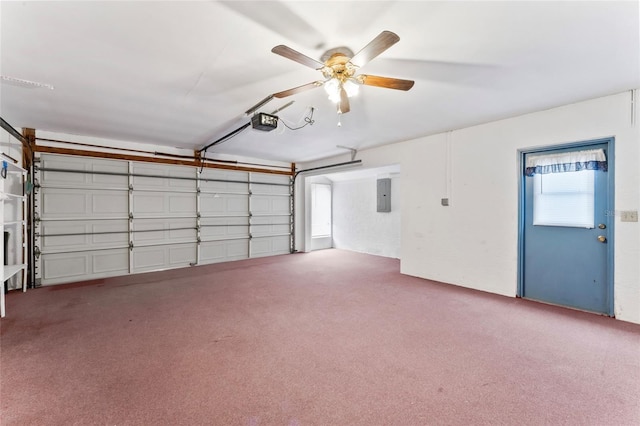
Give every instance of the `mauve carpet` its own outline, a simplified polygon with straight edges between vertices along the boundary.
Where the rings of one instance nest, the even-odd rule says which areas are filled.
[[[7,294],[8,316],[1,321],[1,423],[7,425],[464,425],[479,424],[504,425],[640,425],[640,326],[600,316],[466,289],[401,275],[397,260],[338,250],[323,251],[242,261],[52,287]]]

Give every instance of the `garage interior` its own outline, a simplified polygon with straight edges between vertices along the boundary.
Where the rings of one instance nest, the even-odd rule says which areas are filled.
[[[640,2],[634,1],[594,2],[366,2],[213,1],[207,2],[0,2],[3,266],[0,384],[1,424],[591,424],[640,422],[640,230],[637,215],[640,199],[640,139],[638,101],[640,82]],[[579,262],[557,276],[562,302],[533,295],[531,242],[537,219],[529,227],[529,185],[546,163],[529,164],[529,157],[592,153],[592,146],[605,148],[575,166],[587,165],[607,195],[595,194],[594,222],[583,229],[601,259],[601,309],[582,308],[562,286],[568,276],[594,262],[577,248]],[[547,239],[545,251],[561,243]],[[554,235],[569,233],[553,224]]]

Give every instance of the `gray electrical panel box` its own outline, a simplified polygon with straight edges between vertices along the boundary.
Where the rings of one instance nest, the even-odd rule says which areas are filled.
[[[391,212],[391,179],[389,178],[377,179],[377,212]]]

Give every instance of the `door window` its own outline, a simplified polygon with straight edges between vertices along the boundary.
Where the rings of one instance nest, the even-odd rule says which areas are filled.
[[[574,172],[562,173],[537,174],[533,175],[533,225],[594,228],[594,170],[584,170]]]

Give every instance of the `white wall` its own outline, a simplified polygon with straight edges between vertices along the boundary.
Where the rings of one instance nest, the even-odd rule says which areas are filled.
[[[377,212],[377,177],[371,177],[362,179],[343,181],[333,181],[333,231],[334,247],[359,252],[395,258],[400,258],[400,223],[401,219],[400,202],[400,177],[391,177],[391,212]]]
[[[640,206],[640,118],[632,127],[630,91],[618,94],[517,117],[359,152],[358,157],[367,168],[396,163],[401,164],[402,176],[400,192],[402,208],[401,271],[406,274],[515,297],[517,290],[518,240],[518,191],[519,173],[518,150],[615,136],[615,210],[638,210]],[[640,223],[621,222],[618,214],[615,223],[614,301],[616,318],[640,324]],[[450,207],[442,207],[439,199],[450,196]],[[345,157],[324,160],[324,164],[345,161]],[[323,163],[301,164],[301,168],[314,167]]]

